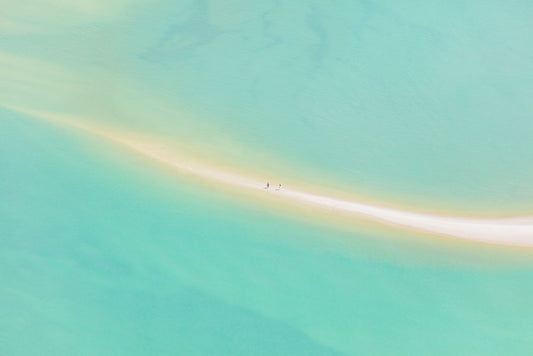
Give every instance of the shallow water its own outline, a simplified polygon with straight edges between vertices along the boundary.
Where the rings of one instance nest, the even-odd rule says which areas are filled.
[[[495,354],[497,350],[519,354],[531,351],[531,300],[533,267],[529,254],[510,249],[460,243],[449,244],[437,239],[403,236],[393,237],[389,232],[345,231],[277,215],[274,211],[242,201],[237,203],[218,191],[206,192],[171,174],[145,172],[146,162],[132,154],[119,151],[77,133],[51,127],[3,111],[2,131],[9,140],[2,140],[3,166],[2,234],[1,279],[2,349],[4,354],[144,354],[149,353],[210,354],[245,354],[428,353],[441,354],[460,353]]]
[[[199,1],[180,2],[124,2],[92,8],[89,2],[66,8],[50,1],[49,11],[11,6],[0,21],[0,104],[67,113],[197,146],[202,151],[223,156],[233,164],[275,172],[328,187],[341,187],[386,201],[454,211],[533,212],[533,144],[532,97],[533,47],[530,42],[532,6],[525,2],[498,5],[484,2],[397,5],[384,2],[339,2],[336,7],[316,1],[300,4]],[[6,109],[0,109],[0,355],[61,354],[328,354],[529,354],[533,351],[532,252],[429,237],[359,225],[346,228],[261,206],[258,201],[232,197],[218,188],[197,184],[118,147],[78,131],[39,121]]]
[[[382,4],[369,2],[344,2],[333,8],[318,1],[295,4],[193,1],[178,3],[163,1],[150,4],[135,3],[106,21],[106,7],[81,24],[62,27],[68,30],[37,33],[10,33],[2,39],[3,51],[42,63],[25,63],[16,58],[2,71],[7,80],[1,93],[8,103],[76,113],[146,132],[155,132],[178,140],[189,139],[208,151],[222,153],[231,161],[278,171],[297,165],[297,178],[314,183],[340,186],[384,200],[450,210],[531,212],[533,169],[529,158],[533,155],[532,86],[529,73],[533,72],[533,47],[527,37],[532,25],[529,19],[533,11],[527,3],[503,4],[444,2],[430,6]],[[270,165],[257,157],[269,157]],[[40,27],[55,29],[50,23]]]

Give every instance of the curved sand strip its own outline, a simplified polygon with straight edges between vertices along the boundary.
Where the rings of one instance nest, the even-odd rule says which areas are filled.
[[[444,235],[496,244],[527,246],[533,246],[533,217],[510,218],[504,219],[481,219],[440,216],[382,207],[369,204],[332,198],[307,192],[284,188],[277,190],[272,186],[268,192],[305,205],[348,213],[372,220]],[[122,140],[121,142],[136,151],[151,158],[184,171],[206,178],[247,189],[264,190],[264,182],[259,181],[198,165],[184,164],[168,155],[155,147],[128,140]]]
[[[497,219],[466,218],[434,215],[390,208],[360,202],[337,199],[308,192],[284,188],[277,190],[272,187],[268,193],[277,195],[293,203],[350,214],[357,217],[394,225],[398,227],[417,229],[422,231],[493,244],[524,246],[533,246],[533,216],[515,218]],[[133,150],[143,155],[179,170],[206,179],[250,190],[264,191],[264,182],[252,178],[223,171],[191,160],[187,157],[178,155],[157,143],[135,140],[109,130],[98,129],[92,126],[82,123],[76,118],[63,116],[56,114],[5,106],[12,110],[21,112],[39,118],[72,126],[108,139]]]

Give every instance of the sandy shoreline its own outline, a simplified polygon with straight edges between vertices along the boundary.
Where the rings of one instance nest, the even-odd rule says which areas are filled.
[[[493,218],[488,219],[445,216],[429,214],[406,210],[384,207],[378,205],[355,201],[344,200],[285,187],[279,190],[274,187],[270,187],[267,192],[264,188],[265,182],[239,174],[232,173],[194,161],[155,142],[142,141],[129,138],[119,133],[85,124],[74,117],[68,117],[53,113],[23,109],[3,105],[8,109],[26,114],[30,116],[71,126],[105,138],[161,163],[183,172],[208,180],[229,185],[244,190],[274,194],[294,204],[320,209],[325,209],[395,226],[399,228],[415,229],[420,231],[439,234],[469,240],[494,244],[533,247],[533,216],[501,219]]]

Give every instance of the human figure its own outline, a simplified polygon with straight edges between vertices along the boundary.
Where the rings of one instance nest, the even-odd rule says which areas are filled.
[[[275,189],[279,191],[281,189],[282,185],[280,184],[279,184],[277,189]]]
[[[269,189],[269,182],[267,182],[266,185],[266,189]]]

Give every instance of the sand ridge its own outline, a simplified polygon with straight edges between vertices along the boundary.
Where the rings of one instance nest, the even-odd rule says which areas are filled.
[[[84,123],[75,117],[2,105],[10,110],[17,111],[38,118],[74,127],[105,138],[130,149],[142,155],[171,167],[179,171],[214,182],[221,183],[245,190],[275,194],[284,199],[294,204],[319,209],[325,209],[398,227],[411,229],[469,240],[493,244],[533,247],[533,216],[510,218],[472,218],[436,215],[407,210],[384,207],[374,204],[350,200],[345,200],[285,187],[278,189],[273,186],[265,190],[265,182],[239,174],[233,173],[192,160],[187,157],[172,151],[158,143],[130,138],[115,130],[109,130]]]

